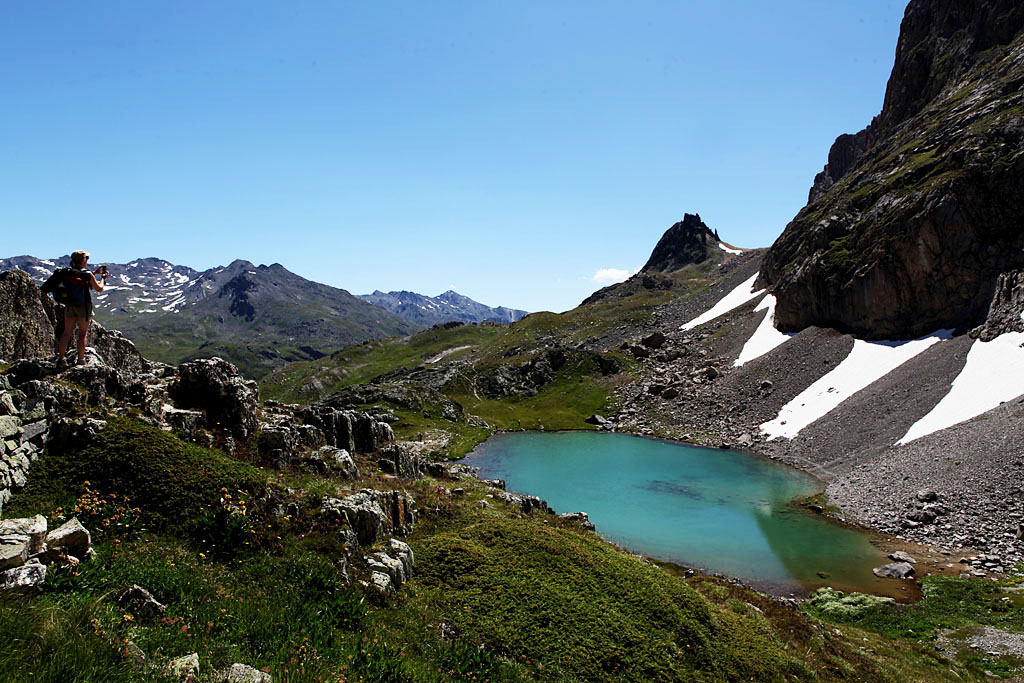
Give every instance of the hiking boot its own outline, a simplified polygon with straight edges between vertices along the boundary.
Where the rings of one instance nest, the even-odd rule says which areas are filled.
[[[56,361],[56,370],[59,371],[66,370],[68,366],[66,359],[63,356]]]

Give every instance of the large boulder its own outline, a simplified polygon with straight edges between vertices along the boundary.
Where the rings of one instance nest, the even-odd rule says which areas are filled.
[[[27,273],[19,270],[11,270],[0,273],[0,359],[8,361],[25,358],[52,358],[56,353],[53,304],[49,297],[43,295]]]
[[[255,382],[245,380],[234,365],[220,358],[211,358],[186,362],[178,366],[178,381],[170,388],[171,397],[180,407],[204,409],[210,428],[225,428],[237,438],[245,439],[254,433],[257,425],[257,387]]]
[[[79,559],[85,558],[89,551],[91,543],[91,536],[88,530],[81,524],[77,518],[73,518],[46,535],[46,545],[51,548],[60,548]]]

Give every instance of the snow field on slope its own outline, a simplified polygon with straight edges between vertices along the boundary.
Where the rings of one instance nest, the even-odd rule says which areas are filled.
[[[738,357],[734,362],[733,366],[738,367],[759,357],[769,352],[791,338],[793,335],[780,332],[776,329],[774,323],[776,298],[770,294],[765,296],[759,305],[754,309],[755,312],[767,309],[767,313],[753,334],[744,345]]]
[[[755,274],[726,295],[710,309],[689,322],[682,325],[679,329],[688,330],[710,321],[755,298],[764,292],[764,290],[751,291],[759,274]]]
[[[718,242],[718,247],[727,253],[732,254],[738,254],[742,253],[742,250],[738,249],[731,248],[727,246],[722,242]]]
[[[1005,402],[1024,394],[1024,333],[1008,332],[988,342],[975,341],[969,350],[966,362],[959,375],[954,379],[950,390],[930,412],[913,425],[896,444],[901,445],[975,417]]]
[[[872,342],[856,339],[849,355],[834,369],[816,381],[782,408],[775,419],[760,425],[760,429],[771,439],[782,437],[792,439],[804,428],[831,411],[848,398],[940,341],[951,338],[951,330],[941,330],[933,334],[914,340],[903,342]]]

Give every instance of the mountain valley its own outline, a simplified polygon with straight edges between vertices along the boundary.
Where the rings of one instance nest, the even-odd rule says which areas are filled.
[[[801,210],[769,248],[738,249],[693,212],[668,227],[641,270],[559,314],[486,307],[451,291],[434,298],[403,291],[359,296],[304,279],[280,266],[239,261],[203,273],[153,258],[111,265],[111,285],[99,300],[85,362],[62,370],[52,360],[59,309],[36,287],[58,263],[24,256],[0,261],[0,622],[0,678],[129,681],[153,676],[206,681],[952,681],[1024,678],[1024,23],[1024,6],[1011,0],[910,0],[881,112],[862,132],[838,137]],[[804,515],[864,536],[889,563],[863,570],[885,590],[854,593],[812,563],[799,587],[756,589],[697,562],[683,566],[610,543],[584,510],[554,510],[535,494],[478,474],[460,459],[496,434],[561,431],[611,432],[701,446],[703,457],[725,459],[742,451],[814,475],[821,491],[778,509],[765,503],[740,521],[758,528],[758,515]],[[689,470],[677,481],[640,482],[694,497]],[[666,526],[689,522],[668,510]],[[612,491],[608,508],[626,509]]]

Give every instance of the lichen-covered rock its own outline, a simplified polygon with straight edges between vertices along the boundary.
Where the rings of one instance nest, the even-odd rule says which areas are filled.
[[[390,594],[395,592],[395,587],[390,575],[383,571],[373,571],[371,574],[371,585],[382,593]]]
[[[8,590],[22,588],[38,587],[45,583],[46,573],[47,569],[45,565],[38,563],[29,563],[0,572],[0,590]]]
[[[392,538],[389,542],[392,554],[402,563],[405,576],[407,580],[412,577],[415,564],[415,558],[412,548],[406,543],[397,539]]]
[[[591,531],[595,530],[595,526],[589,519],[589,515],[585,512],[573,512],[571,513],[564,513],[558,516],[563,520],[571,522],[577,522],[583,528]]]
[[[52,358],[56,352],[53,304],[48,296],[43,295],[27,273],[19,270],[11,270],[0,273],[0,357],[8,361],[29,358]]]
[[[504,491],[500,491],[494,496],[517,507],[524,513],[530,513],[535,510],[546,512],[553,512],[545,501],[536,496],[511,493]]]
[[[358,467],[351,455],[346,450],[329,446],[323,446],[303,460],[303,464],[315,473],[325,475],[333,472],[340,474],[346,478],[353,479],[359,476]]]
[[[271,464],[278,468],[283,468],[291,462],[295,448],[295,439],[292,431],[287,424],[279,423],[270,423],[261,426],[258,441],[258,451],[260,458],[263,462]]]
[[[180,678],[195,677],[199,676],[200,662],[198,653],[191,653],[191,654],[180,657],[170,661],[165,668],[164,673],[166,675]]]
[[[47,536],[47,520],[42,514],[29,518],[17,518],[0,520],[0,543],[5,543],[4,539],[13,537],[24,538],[28,543],[29,553],[36,553],[41,551]]]
[[[25,564],[29,557],[29,541],[27,537],[21,536],[8,536],[4,537],[0,537],[0,570],[5,570],[21,566]]]
[[[404,535],[410,533],[415,523],[415,504],[411,497],[397,491],[379,491],[371,489],[364,489],[359,492],[341,499],[328,497],[323,500],[322,508],[325,512],[335,514],[342,518],[355,533],[357,542],[361,545],[370,545],[385,538],[393,533]]]
[[[205,411],[209,427],[226,429],[238,438],[244,439],[254,433],[257,425],[257,388],[255,382],[244,380],[234,365],[220,358],[196,360],[178,365],[178,380],[170,389],[171,396],[180,407],[201,409]]]
[[[267,673],[241,663],[235,663],[230,668],[223,679],[224,683],[272,683],[272,677]]]
[[[88,339],[90,346],[103,361],[106,366],[119,372],[129,379],[134,379],[148,369],[148,364],[134,344],[118,330],[108,330],[94,320],[91,322]]]

